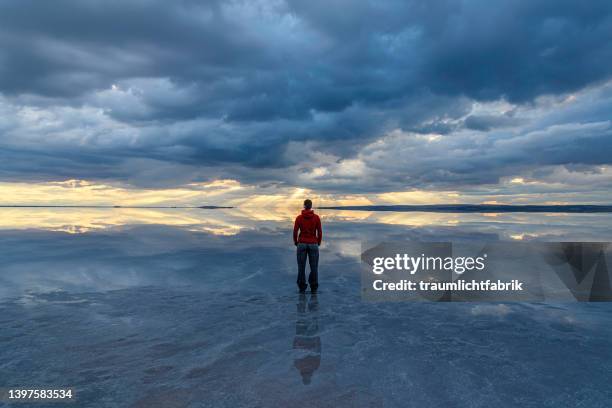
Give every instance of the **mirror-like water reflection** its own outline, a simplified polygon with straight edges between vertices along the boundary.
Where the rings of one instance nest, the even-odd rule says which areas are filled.
[[[310,294],[308,302],[306,299],[306,294],[300,293],[297,305],[297,313],[295,333],[293,344],[293,349],[303,352],[294,359],[294,365],[301,375],[303,384],[310,384],[314,372],[319,368],[321,360],[321,340],[319,335],[318,308],[319,307],[317,294]]]
[[[315,406],[535,406],[609,406],[612,363],[612,304],[448,304],[418,303],[371,304],[360,301],[358,265],[361,239],[478,240],[611,240],[612,216],[604,214],[549,215],[545,214],[468,214],[323,212],[325,242],[321,249],[320,294],[299,296],[295,284],[295,248],[291,242],[291,218],[280,215],[255,218],[241,210],[0,209],[0,385],[74,386],[83,406],[290,406],[305,402]]]

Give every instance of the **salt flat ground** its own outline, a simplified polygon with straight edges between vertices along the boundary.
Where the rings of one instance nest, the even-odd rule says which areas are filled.
[[[242,212],[238,210],[2,209],[0,215],[0,387],[75,388],[78,407],[275,407],[302,406],[323,407],[548,407],[612,407],[612,303],[370,303],[360,300],[359,250],[363,239],[451,241],[486,240],[612,241],[611,214],[409,214],[337,211],[323,211],[325,243],[321,248],[320,294],[300,296],[295,287],[295,255],[290,235],[291,219],[280,215]]]

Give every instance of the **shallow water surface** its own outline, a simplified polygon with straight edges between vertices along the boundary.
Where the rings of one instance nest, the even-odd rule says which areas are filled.
[[[0,217],[0,386],[74,387],[80,407],[278,407],[306,404],[315,407],[416,407],[439,406],[466,407],[612,407],[612,303],[539,304],[535,303],[366,303],[360,299],[359,264],[360,244],[363,239],[483,240],[611,241],[612,216],[605,214],[471,214],[377,213],[338,211],[323,212],[325,244],[321,247],[320,294],[298,295],[295,283],[295,254],[290,235],[291,219],[281,214],[249,213],[236,210],[2,209]]]

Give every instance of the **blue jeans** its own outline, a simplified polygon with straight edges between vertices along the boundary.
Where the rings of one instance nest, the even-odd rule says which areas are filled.
[[[304,291],[307,287],[305,275],[306,259],[308,258],[310,269],[310,273],[308,278],[308,282],[312,291],[316,291],[318,287],[318,270],[319,248],[317,244],[298,243],[297,248],[297,255],[298,271],[297,284],[301,292]]]

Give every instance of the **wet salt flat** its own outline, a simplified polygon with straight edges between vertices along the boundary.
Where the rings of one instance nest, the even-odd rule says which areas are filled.
[[[612,407],[612,303],[367,303],[360,300],[359,261],[361,239],[452,241],[479,240],[612,241],[612,216],[605,214],[411,214],[326,211],[323,215],[325,243],[321,248],[320,294],[298,295],[295,283],[295,255],[290,235],[291,219],[283,214],[246,213],[236,210],[147,210],[3,209],[0,214],[0,386],[73,387],[80,407],[278,407],[304,405],[327,407],[491,407]]]

